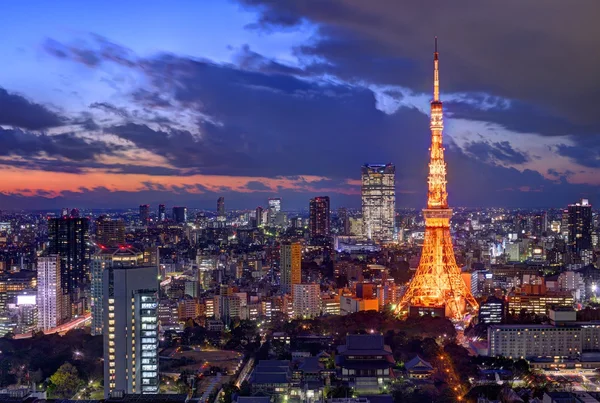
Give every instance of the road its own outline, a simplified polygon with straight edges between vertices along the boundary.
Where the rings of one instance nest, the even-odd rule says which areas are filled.
[[[248,378],[250,374],[254,364],[254,358],[250,358],[240,372],[240,373],[235,384],[235,386],[239,388],[244,381]]]
[[[83,315],[57,327],[44,331],[46,335],[58,333],[62,335],[66,333],[70,330],[80,328],[90,324],[91,322],[91,313],[86,313],[88,314]],[[27,333],[25,334],[18,334],[14,336],[14,339],[24,339],[33,337],[32,333]]]

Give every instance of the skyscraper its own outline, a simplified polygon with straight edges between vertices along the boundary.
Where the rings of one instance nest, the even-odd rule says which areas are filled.
[[[164,204],[160,204],[158,208],[158,221],[162,222],[166,220],[166,207]]]
[[[330,235],[330,200],[328,196],[319,196],[321,197],[316,197],[310,200],[309,209],[309,230],[311,238],[322,237],[326,237]]]
[[[173,220],[177,223],[185,223],[187,220],[187,209],[186,207],[182,207],[176,206],[178,207],[173,207],[172,211],[173,215]]]
[[[255,212],[256,216],[256,226],[259,227],[264,224],[262,219],[263,213],[263,208],[259,206],[260,207],[257,207]]]
[[[537,237],[541,237],[545,233],[547,232],[548,225],[547,216],[546,212],[542,212],[534,215],[532,222],[532,234]]]
[[[579,202],[568,206],[568,248],[571,253],[581,256],[581,252],[584,250],[592,250],[592,207],[587,199],[583,199]]]
[[[91,310],[92,316],[91,335],[100,335],[103,331],[103,322],[104,318],[103,309],[104,290],[103,283],[103,274],[105,269],[111,267],[127,267],[138,266],[144,264],[144,253],[133,248],[122,246],[117,247],[101,247],[92,257],[90,262],[91,280]]]
[[[368,238],[377,241],[392,241],[394,233],[395,201],[395,166],[391,164],[372,164],[362,166],[361,178],[362,180],[362,208],[364,231]]]
[[[292,284],[301,284],[301,267],[302,257],[301,244],[297,242],[287,242],[281,244],[280,253],[280,263],[281,289],[282,293],[288,294],[292,292]]]
[[[58,255],[39,256],[37,264],[37,297],[38,319],[38,328],[42,330],[46,330],[57,327],[61,322],[62,316],[62,306],[63,294],[61,286],[61,261]]]
[[[217,217],[224,217],[226,216],[225,211],[225,200],[222,196],[218,198],[217,203]]]
[[[126,244],[125,243],[125,225],[123,219],[110,219],[109,217],[102,215],[95,222],[95,240],[97,244],[108,247],[112,247]]]
[[[158,368],[158,274],[156,266],[139,266],[137,267],[109,267],[103,272],[104,296],[104,393],[107,398],[112,391],[119,390],[129,393],[153,394],[158,392],[159,383]]]
[[[347,208],[344,207],[340,207],[337,212],[338,220],[340,227],[340,234],[343,235],[349,235],[350,233],[350,222]]]
[[[140,205],[139,208],[139,218],[142,225],[148,225],[149,222],[150,206],[146,204],[144,205]]]
[[[462,278],[460,269],[456,264],[450,231],[450,221],[453,211],[448,207],[446,184],[446,166],[442,139],[443,127],[443,110],[439,95],[439,79],[437,41],[437,37],[434,58],[434,95],[431,105],[431,118],[430,122],[431,134],[430,160],[429,164],[427,208],[423,210],[425,221],[425,235],[420,262],[416,272],[396,309],[396,314],[400,316],[428,313],[436,315],[442,315],[459,320],[463,319],[466,313],[477,310],[478,305]]]
[[[277,215],[281,210],[281,199],[279,198],[269,198],[268,201],[268,220],[267,224],[270,225],[274,225]]]
[[[87,259],[89,235],[89,219],[83,218],[66,216],[58,218],[50,218],[48,224],[48,238],[49,242],[48,251],[49,254],[58,254],[61,259],[61,278],[63,293],[70,295],[73,300],[76,288],[80,288],[89,282],[88,262]]]

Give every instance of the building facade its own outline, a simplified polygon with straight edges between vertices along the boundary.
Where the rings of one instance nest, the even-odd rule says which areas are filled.
[[[88,257],[89,227],[89,219],[72,216],[65,216],[58,218],[50,218],[48,224],[48,253],[52,255],[59,255],[61,260],[61,281],[63,293],[69,295],[73,301],[77,289],[82,287],[89,282]]]
[[[309,231],[311,238],[324,237],[328,237],[330,234],[330,200],[328,196],[319,196],[321,197],[316,197],[310,200],[309,209]]]
[[[177,223],[185,223],[187,220],[187,209],[186,207],[176,206],[177,207],[173,207],[172,211],[173,215],[173,220]]]
[[[104,290],[103,283],[103,271],[109,267],[132,267],[144,264],[144,253],[133,248],[121,246],[114,248],[101,247],[92,257],[90,262],[91,280],[91,312],[92,316],[91,335],[102,335],[104,322],[103,303]]]
[[[293,299],[293,306],[294,316],[298,318],[313,318],[319,316],[321,312],[320,293],[320,286],[317,284],[293,284],[293,293],[292,291]]]
[[[61,324],[63,295],[61,284],[61,258],[57,255],[51,255],[47,256],[42,256],[38,258],[37,267],[37,284],[38,328],[41,330],[48,330],[56,327]]]
[[[139,266],[135,267],[110,267],[103,271],[104,297],[104,393],[106,398],[114,391],[123,391],[127,393],[157,394],[159,389],[158,362],[158,272],[156,266]]]
[[[280,250],[280,267],[281,289],[282,293],[287,294],[293,292],[292,285],[301,283],[301,273],[302,251],[301,244],[296,242],[289,242],[287,243],[282,243]]]
[[[95,222],[95,239],[97,244],[108,247],[115,247],[121,245],[125,245],[125,222],[121,219],[114,220],[104,216],[100,216]],[[147,222],[147,218],[145,222]]]
[[[393,164],[377,165],[363,165],[361,172],[362,188],[361,187],[363,224],[364,228],[363,233],[370,239],[377,241],[393,241],[394,231],[395,207],[395,167]]]

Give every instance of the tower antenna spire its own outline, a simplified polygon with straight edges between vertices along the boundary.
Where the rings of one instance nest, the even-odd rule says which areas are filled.
[[[434,56],[434,96],[433,101],[435,102],[439,102],[439,69],[438,65],[439,61],[438,46],[438,39],[436,35],[435,39]]]

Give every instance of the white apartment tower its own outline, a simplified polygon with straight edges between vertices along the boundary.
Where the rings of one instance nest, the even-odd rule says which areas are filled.
[[[319,316],[321,311],[320,290],[319,284],[293,284],[293,306],[294,316],[297,318],[313,318]]]
[[[139,266],[135,267],[108,267],[103,271],[104,299],[104,393],[106,398],[114,391],[120,391],[131,394],[156,394],[159,390],[158,363],[158,271],[156,266]]]
[[[39,257],[37,265],[37,284],[38,326],[40,330],[46,330],[57,327],[60,324],[62,316],[62,305],[63,295],[61,285],[61,263],[59,255],[54,254],[52,255]]]
[[[395,217],[395,166],[392,164],[378,165],[363,165],[361,172],[362,188],[361,186],[363,223],[364,229],[363,233],[371,240],[384,242],[393,240],[394,235]]]

